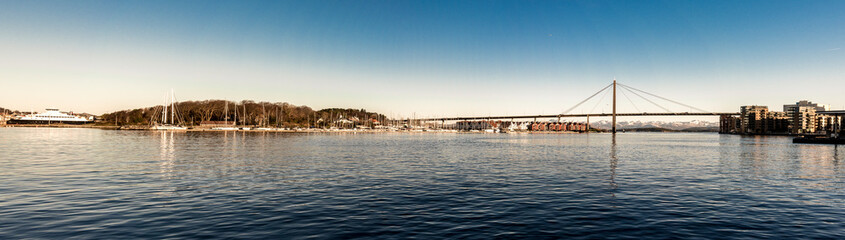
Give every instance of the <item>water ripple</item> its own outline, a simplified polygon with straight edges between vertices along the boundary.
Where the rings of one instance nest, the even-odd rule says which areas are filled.
[[[55,239],[76,238],[137,239],[184,238],[385,239],[408,238],[438,239],[445,238],[479,239],[502,238],[711,238],[749,239],[770,238],[842,238],[845,212],[843,153],[835,146],[797,145],[782,137],[746,137],[711,134],[621,134],[559,135],[405,134],[307,135],[272,133],[175,133],[108,131],[88,129],[45,129],[1,128],[0,133],[0,162],[3,166],[0,190],[0,239],[41,238]]]

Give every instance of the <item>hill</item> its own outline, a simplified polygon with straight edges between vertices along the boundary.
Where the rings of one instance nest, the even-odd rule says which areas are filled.
[[[290,127],[305,127],[309,126],[324,127],[336,126],[340,122],[346,123],[347,127],[359,124],[372,124],[371,118],[380,121],[387,119],[384,115],[360,109],[343,109],[335,108],[316,111],[306,106],[298,106],[287,103],[256,102],[251,100],[246,100],[239,102],[235,102],[223,100],[204,100],[200,101],[186,101],[176,103],[177,115],[184,125],[195,126],[204,121],[237,121],[238,125]],[[150,125],[155,120],[161,117],[162,105],[119,111],[103,114],[100,118],[102,122],[115,125]]]
[[[8,109],[6,108],[0,107],[0,114],[7,114],[20,113],[19,111],[15,110]]]
[[[693,128],[688,128],[680,130],[680,131],[685,132],[718,132],[720,128],[716,127],[691,127]]]

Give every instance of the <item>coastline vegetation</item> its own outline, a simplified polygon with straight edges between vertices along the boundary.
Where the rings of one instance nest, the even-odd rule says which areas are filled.
[[[9,109],[1,107],[0,108],[0,115],[11,114],[20,114],[25,113],[17,110],[15,110]]]
[[[226,122],[230,124],[237,119],[237,125],[284,127],[350,127],[358,125],[363,125],[371,127],[378,122],[382,122],[386,119],[385,115],[367,111],[363,109],[349,109],[333,108],[316,111],[307,106],[299,106],[281,102],[258,102],[250,100],[244,100],[240,102],[235,102],[223,100],[203,100],[201,101],[186,101],[175,103],[177,111],[177,119],[187,126],[197,126],[204,122]],[[121,126],[144,125],[149,125],[161,119],[162,105],[150,107],[119,111],[103,114],[99,119],[100,124]]]

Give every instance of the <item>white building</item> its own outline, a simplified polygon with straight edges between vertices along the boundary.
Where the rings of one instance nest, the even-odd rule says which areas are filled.
[[[789,124],[792,134],[810,133],[814,133],[817,129],[826,127],[827,121],[819,121],[819,116],[817,116],[816,112],[830,110],[830,105],[814,103],[806,100],[802,100],[793,104],[788,104],[783,106],[784,111],[789,119]]]

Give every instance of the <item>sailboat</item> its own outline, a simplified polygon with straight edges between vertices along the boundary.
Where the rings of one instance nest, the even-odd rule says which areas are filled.
[[[170,94],[165,94],[165,101],[162,107],[161,121],[154,123],[151,129],[156,130],[186,130],[187,128],[183,126],[177,125],[182,123],[179,119],[177,124],[177,120],[178,114],[176,108],[175,99],[175,95],[172,88]]]
[[[238,127],[239,130],[251,130],[251,128],[250,127],[246,127],[246,122],[247,118],[246,111],[246,103],[244,100],[242,107],[243,105],[243,113],[241,116],[241,124],[243,125],[242,127]],[[235,111],[237,114],[237,106],[235,106]]]
[[[257,128],[255,128],[255,130],[266,131],[274,131],[279,129],[268,127],[268,119],[266,109],[264,104],[262,101],[262,113],[263,111],[262,119],[260,124],[261,126]]]
[[[224,123],[225,127],[216,127],[211,129],[214,130],[225,130],[230,131],[237,130],[239,129],[233,126],[235,126],[235,122],[232,123],[232,126],[228,126],[228,101],[225,101],[224,112]]]

